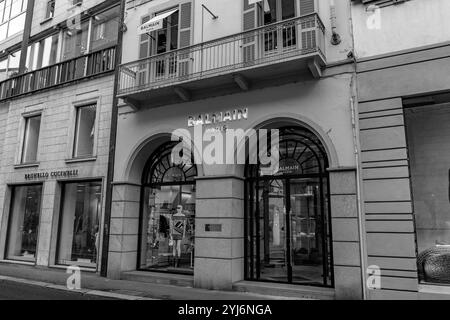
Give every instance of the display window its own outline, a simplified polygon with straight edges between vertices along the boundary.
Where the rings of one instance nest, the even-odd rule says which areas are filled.
[[[57,257],[57,264],[64,265],[76,265],[91,268],[95,268],[97,264],[100,245],[100,226],[102,207],[102,181],[90,181],[86,182],[64,183],[62,186],[62,203],[59,224],[59,231]]]
[[[418,256],[418,266],[420,282],[450,284],[450,159],[450,104],[419,107],[405,109],[405,119],[409,157],[412,193],[413,199]]]
[[[11,209],[9,217],[7,236],[6,259],[30,262],[35,262],[36,259],[40,213],[41,211],[42,185],[28,185],[26,186],[16,186],[12,188]]]
[[[168,143],[159,148],[149,160],[144,177],[145,188],[142,209],[142,218],[140,247],[140,260],[139,269],[157,271],[193,274],[195,241],[195,210],[196,192],[194,179],[197,175],[197,170],[195,166],[186,164],[176,165],[172,162],[171,155],[175,143]]]

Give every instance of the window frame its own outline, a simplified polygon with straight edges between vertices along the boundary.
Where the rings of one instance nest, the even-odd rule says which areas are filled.
[[[19,161],[20,165],[26,165],[35,164],[39,163],[39,150],[41,134],[42,122],[43,114],[41,110],[36,112],[35,112],[24,115],[23,116],[23,128],[21,136],[22,136],[20,148],[20,156]],[[26,149],[28,147],[27,143],[27,139],[29,120],[33,118],[38,118],[36,117],[40,117],[39,134],[37,139],[36,152],[36,158],[32,161],[25,161]]]

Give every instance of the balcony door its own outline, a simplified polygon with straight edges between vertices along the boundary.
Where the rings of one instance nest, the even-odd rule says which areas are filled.
[[[284,24],[280,24],[280,22],[288,20],[297,16],[296,11],[296,0],[263,0],[263,16],[264,26],[268,26],[263,36],[264,52],[266,55],[277,54],[296,48],[297,44],[296,22],[287,22]]]
[[[168,79],[177,75],[177,54],[165,54],[168,52],[178,49],[179,21],[179,11],[177,11],[172,14],[163,20],[163,28],[159,30],[155,31],[151,34],[151,54],[157,56],[152,67],[153,68],[152,73],[156,81],[157,80]]]

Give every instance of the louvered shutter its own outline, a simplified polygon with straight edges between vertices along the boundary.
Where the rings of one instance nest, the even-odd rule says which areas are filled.
[[[248,33],[243,38],[243,45],[242,43],[243,51],[243,61],[245,65],[252,64],[256,60],[257,56],[257,38],[256,34]],[[257,15],[257,4],[249,4],[249,0],[244,0],[243,23],[243,32],[247,31],[257,28],[259,19]]]
[[[144,34],[140,36],[139,55],[139,59],[149,58],[151,54],[150,50],[151,38],[148,34]],[[139,67],[137,80],[139,86],[146,84],[148,82],[149,68],[149,64],[147,63],[143,63],[139,65]],[[141,25],[145,23],[151,19],[150,15],[147,15],[141,18]]]
[[[188,2],[180,4],[179,17],[179,47],[180,49],[188,47],[192,44],[192,2]],[[191,71],[191,56],[190,52],[186,51],[181,51],[178,60],[179,70],[178,68],[179,77],[186,77],[190,75]]]
[[[311,16],[311,18],[303,19],[301,23],[301,36],[302,48],[303,54],[307,54],[307,53],[315,51],[317,46],[316,27],[316,21],[315,17]],[[300,0],[300,15],[303,16],[315,13],[317,7],[316,0]]]

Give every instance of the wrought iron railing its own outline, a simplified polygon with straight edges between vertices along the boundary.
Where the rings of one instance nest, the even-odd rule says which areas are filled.
[[[243,69],[272,64],[293,59],[299,56],[317,53],[325,59],[325,28],[318,14],[311,14],[306,16],[294,18],[241,33],[198,44],[124,64],[120,66],[120,74],[118,95],[123,96],[129,94],[208,77],[229,72],[234,72]]]
[[[0,100],[11,98],[72,82],[77,80],[115,70],[115,61],[116,47],[109,48],[100,50],[75,58],[68,60],[46,67],[19,75],[15,76],[4,81],[0,82]]]

